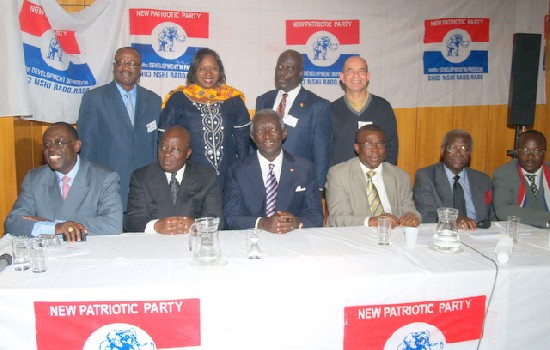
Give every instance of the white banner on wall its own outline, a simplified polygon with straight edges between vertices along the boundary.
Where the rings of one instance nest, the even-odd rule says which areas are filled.
[[[5,54],[0,59],[3,78],[0,89],[0,115],[28,114],[35,120],[76,122],[81,97],[84,91],[112,81],[112,60],[117,47],[132,45],[143,54],[142,85],[164,96],[179,85],[184,85],[191,58],[199,48],[209,47],[217,51],[223,60],[228,83],[245,93],[247,107],[254,109],[256,96],[274,88],[274,69],[278,55],[287,48],[295,49],[303,55],[305,62],[303,86],[332,101],[342,95],[338,75],[346,58],[357,54],[367,58],[371,75],[369,91],[387,98],[396,109],[429,106],[488,105],[508,104],[513,33],[543,34],[548,5],[546,0],[490,0],[482,1],[454,0],[432,1],[422,0],[402,1],[392,0],[325,2],[306,1],[297,6],[294,1],[282,0],[278,2],[236,0],[229,5],[226,1],[126,0],[97,0],[93,5],[78,13],[67,13],[53,0],[9,0],[9,9],[0,14],[9,36],[2,44]],[[546,37],[542,36],[537,103],[546,103],[543,64]]]

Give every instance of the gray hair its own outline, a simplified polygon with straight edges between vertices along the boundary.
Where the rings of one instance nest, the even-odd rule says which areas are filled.
[[[444,148],[446,145],[448,140],[453,137],[462,137],[467,141],[467,145],[470,150],[473,148],[473,140],[469,132],[466,131],[462,129],[454,129],[447,132],[444,137],[441,144],[441,148]]]
[[[282,118],[279,113],[272,109],[263,109],[256,112],[252,119],[250,130],[252,134],[253,133],[255,128],[255,122],[259,116],[271,116],[276,117],[279,122],[280,122],[281,130],[284,130],[286,127],[284,122]]]

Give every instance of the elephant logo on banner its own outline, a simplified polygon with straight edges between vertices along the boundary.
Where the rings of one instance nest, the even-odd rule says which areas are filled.
[[[334,51],[338,49],[338,43],[333,43],[330,36],[327,35],[317,36],[317,40],[313,44],[313,48],[314,60],[327,60],[327,56],[328,50]]]
[[[164,27],[158,35],[158,41],[159,47],[158,51],[173,52],[174,44],[177,42],[184,42],[186,39],[186,34],[178,35],[178,29],[175,27]]]
[[[459,51],[461,47],[465,48],[469,47],[470,43],[470,41],[466,40],[465,39],[462,33],[454,33],[450,35],[450,36],[447,40],[446,44],[447,48],[447,55],[448,57],[453,56],[458,57],[459,55]]]
[[[408,334],[403,338],[403,342],[398,346],[397,350],[442,350],[444,345],[443,342],[438,342],[432,343],[430,340],[430,332],[427,330],[422,331],[412,332]]]
[[[58,40],[55,37],[50,40],[48,47],[48,51],[47,58],[52,60],[56,60],[56,59],[61,62],[62,60],[63,55],[63,51],[60,44]]]
[[[82,350],[155,350],[157,347],[151,337],[143,330],[136,326],[123,323],[116,323],[114,324],[104,325],[94,332],[91,335],[86,341]]]

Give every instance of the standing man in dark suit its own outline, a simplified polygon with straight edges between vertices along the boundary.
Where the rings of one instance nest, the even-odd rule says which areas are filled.
[[[505,221],[509,215],[519,216],[522,222],[536,227],[550,229],[550,163],[544,161],[547,144],[544,134],[535,130],[527,130],[519,136],[517,150],[517,158],[496,169],[493,176],[493,180],[495,191],[494,202],[497,218]]]
[[[318,96],[302,87],[301,83],[303,76],[304,62],[302,57],[296,50],[286,50],[278,58],[275,70],[275,84],[276,90],[272,90],[258,97],[256,101],[256,110],[269,108],[279,112],[287,127],[288,134],[282,148],[293,154],[314,162],[318,183],[323,189],[328,169],[331,125],[329,101]]]
[[[17,235],[64,234],[68,241],[80,241],[83,234],[117,234],[122,232],[122,207],[119,190],[119,176],[114,172],[77,156],[82,144],[74,127],[64,122],[58,122],[49,126],[43,136],[43,155],[48,164],[30,171],[25,177],[22,190],[4,224],[5,232]]]
[[[217,175],[214,170],[188,161],[191,154],[189,131],[180,126],[172,126],[161,137],[158,148],[158,161],[137,170],[133,174],[131,178],[128,205],[128,212],[125,224],[126,231],[137,232],[153,232],[167,234],[187,233],[196,218],[203,217],[222,217],[222,203]]]
[[[357,130],[365,125],[373,124],[378,126],[384,131],[386,142],[386,162],[397,164],[398,152],[398,138],[396,117],[389,102],[382,97],[371,94],[367,89],[370,79],[370,74],[366,60],[358,56],[352,56],[345,61],[340,76],[341,83],[344,87],[345,95],[331,103],[332,132],[331,143],[330,166],[346,161],[355,157],[354,146],[354,140]]]
[[[420,212],[424,223],[436,223],[438,218],[437,211],[438,207],[451,207],[459,209],[458,228],[469,230],[476,230],[476,222],[496,220],[492,203],[492,186],[489,176],[476,170],[469,168],[470,158],[473,142],[470,134],[463,130],[455,129],[448,132],[443,139],[441,146],[441,156],[442,162],[417,170],[415,184],[413,190],[416,207]]]
[[[297,229],[323,226],[323,213],[321,203],[321,194],[312,162],[282,150],[282,142],[287,134],[287,130],[278,113],[269,108],[257,112],[252,121],[251,128],[251,137],[257,147],[257,152],[233,164],[230,168],[226,179],[224,195],[224,212],[227,228],[232,229],[243,229],[257,227],[270,232],[282,234]]]
[[[133,171],[156,160],[157,134],[157,122],[160,112],[161,98],[155,93],[137,85],[141,71],[141,57],[138,51],[130,47],[125,47],[117,50],[113,65],[114,81],[109,84],[90,90],[83,95],[77,125],[83,144],[80,154],[85,158],[103,165],[117,172],[121,179],[121,195],[124,211],[126,211],[130,177]]]

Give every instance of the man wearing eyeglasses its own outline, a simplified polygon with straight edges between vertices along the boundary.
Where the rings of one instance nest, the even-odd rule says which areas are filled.
[[[492,184],[489,177],[485,174],[469,167],[470,159],[473,143],[471,135],[465,130],[455,129],[446,133],[441,144],[440,156],[442,162],[417,170],[413,192],[417,210],[421,213],[423,222],[428,223],[436,223],[438,218],[437,209],[441,207],[451,207],[459,210],[459,216],[457,220],[458,227],[465,230],[475,230],[478,224],[487,223],[495,219],[492,201]]]
[[[63,234],[68,241],[83,241],[86,234],[117,234],[122,232],[122,207],[119,190],[119,176],[114,172],[84,159],[78,155],[82,143],[75,129],[67,123],[59,122],[49,126],[43,136],[43,155],[48,164],[30,171],[24,178],[23,189],[15,203],[4,224],[5,232],[15,235]]]
[[[130,177],[133,171],[156,160],[157,134],[157,123],[160,112],[161,99],[157,94],[138,85],[141,71],[141,57],[138,51],[130,47],[123,47],[116,51],[113,67],[114,81],[89,91],[83,95],[77,123],[79,133],[83,142],[80,154],[85,158],[103,165],[117,172],[121,178],[121,197],[124,209],[126,211]]]
[[[125,230],[132,232],[139,232],[169,234],[186,234],[196,218],[205,217],[222,217],[222,202],[218,177],[213,169],[207,168],[195,163],[188,161],[192,151],[190,147],[190,134],[186,129],[180,126],[172,126],[162,135],[158,147],[158,161],[137,170],[133,174],[131,178],[127,217],[125,223]]]
[[[409,176],[405,171],[385,161],[387,144],[384,131],[377,125],[364,125],[356,132],[354,148],[358,156],[347,161],[336,165],[329,169],[325,190],[329,214],[329,226],[365,226],[369,227],[378,226],[378,219],[382,217],[390,218],[392,227],[401,226],[417,227],[421,222],[420,213],[415,209]]]
[[[524,132],[519,136],[517,144],[517,158],[496,169],[493,176],[493,182],[495,190],[494,202],[496,214],[499,220],[506,220],[509,215],[519,216],[522,223],[542,228],[550,228],[550,192],[549,188],[550,178],[549,162],[544,161],[547,143],[544,134],[535,130],[529,130]]]

